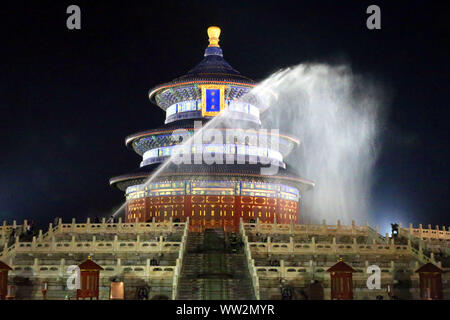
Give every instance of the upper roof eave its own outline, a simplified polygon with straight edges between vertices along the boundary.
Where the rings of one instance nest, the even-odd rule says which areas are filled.
[[[155,98],[158,92],[162,90],[179,86],[187,85],[210,84],[216,84],[235,85],[247,87],[251,87],[252,88],[256,86],[256,84],[253,80],[249,79],[249,82],[234,80],[218,80],[206,79],[198,78],[198,79],[179,81],[176,80],[158,85],[149,90],[148,96],[151,102],[160,107],[156,102]],[[161,107],[163,110],[165,109]]]

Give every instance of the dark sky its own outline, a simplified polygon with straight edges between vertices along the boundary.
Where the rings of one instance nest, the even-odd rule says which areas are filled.
[[[160,1],[60,1],[18,1],[2,4],[0,102],[1,153],[0,162],[0,219],[33,219],[45,224],[58,215],[66,219],[108,214],[124,200],[122,193],[109,187],[108,178],[138,168],[140,157],[124,146],[124,137],[132,133],[162,125],[165,113],[148,101],[147,92],[153,86],[183,74],[201,60],[207,43],[206,28],[215,24],[222,28],[221,45],[226,60],[242,73],[256,80],[263,79],[279,68],[313,61],[326,62],[347,61],[356,73],[364,74],[383,84],[390,98],[389,112],[383,130],[383,148],[375,169],[375,182],[372,192],[372,214],[385,217],[386,222],[397,221],[430,224],[450,225],[449,210],[448,124],[449,120],[449,69],[448,52],[450,24],[449,7],[436,1],[292,1]],[[70,32],[66,27],[66,7],[72,4],[80,5],[82,15],[82,30]],[[366,7],[375,3],[381,7],[382,29],[373,31],[366,29]]]

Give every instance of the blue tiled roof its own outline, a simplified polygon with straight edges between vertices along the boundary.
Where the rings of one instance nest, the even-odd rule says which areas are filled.
[[[205,51],[204,59],[186,74],[174,80],[173,82],[177,81],[189,81],[193,79],[197,79],[205,77],[206,80],[212,77],[217,78],[226,78],[223,80],[238,81],[244,81],[252,83],[254,82],[253,80],[240,74],[240,72],[233,68],[223,57],[221,48],[215,47],[207,47]]]
[[[207,47],[204,56],[203,60],[187,73],[169,82],[157,86],[150,90],[150,98],[153,102],[155,97],[161,89],[166,87],[184,83],[187,82],[196,82],[201,83],[202,81],[215,82],[213,81],[222,82],[235,82],[247,85],[256,85],[255,81],[243,75],[229,64],[223,57],[221,48],[217,47]]]
[[[208,47],[205,51],[205,56],[203,60],[194,68],[187,73],[186,76],[200,75],[204,73],[214,73],[236,75],[240,75],[240,73],[231,66],[223,57],[221,49],[216,47]],[[214,49],[214,51],[211,50]]]

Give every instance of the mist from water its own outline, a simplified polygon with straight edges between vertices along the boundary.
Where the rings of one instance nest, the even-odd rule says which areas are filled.
[[[281,132],[290,133],[300,139],[300,147],[285,159],[286,164],[297,172],[301,177],[314,181],[315,188],[303,194],[300,207],[300,222],[309,221],[316,223],[324,219],[334,225],[339,218],[343,223],[348,224],[353,220],[360,224],[368,222],[368,211],[372,178],[372,171],[378,151],[377,140],[379,130],[382,99],[381,91],[373,82],[353,74],[348,66],[332,66],[321,64],[303,64],[277,72],[259,84],[251,93],[268,108],[260,116],[264,128],[279,128]]]

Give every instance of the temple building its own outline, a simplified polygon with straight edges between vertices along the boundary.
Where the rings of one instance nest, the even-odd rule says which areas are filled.
[[[264,133],[266,143],[261,145],[260,114],[265,108],[264,103],[253,97],[250,91],[256,85],[254,81],[238,72],[225,61],[219,43],[220,28],[208,27],[209,45],[205,51],[203,60],[185,75],[151,89],[149,93],[150,100],[166,112],[165,125],[159,128],[133,134],[126,138],[126,144],[142,157],[140,168],[132,173],[112,178],[109,183],[125,192],[127,203],[125,221],[166,221],[170,218],[183,222],[189,216],[191,231],[217,227],[237,231],[240,218],[246,222],[258,219],[263,222],[298,223],[300,194],[313,186],[312,182],[301,178],[289,170],[283,160],[300,142],[289,134]],[[169,160],[183,139],[173,139],[173,132],[182,129],[186,139],[196,134],[195,121],[204,126],[227,108],[226,119],[232,120],[233,125],[226,127],[216,124],[214,128],[223,132],[222,144],[198,142],[191,143],[188,151],[193,159],[200,154],[211,153],[223,156],[223,163],[205,163],[204,158],[199,162],[176,164]],[[265,175],[262,170],[268,163],[278,167],[275,175]],[[230,130],[238,133],[237,129],[245,130],[245,135],[229,136]],[[164,161],[168,161],[163,171],[155,174]],[[230,164],[225,158],[234,160]],[[276,139],[276,145],[270,143]]]
[[[299,143],[298,139],[285,133],[261,129],[260,114],[268,107],[251,91],[257,84],[231,67],[224,59],[219,43],[220,28],[211,26],[208,30],[209,43],[203,60],[185,75],[149,90],[149,99],[166,112],[165,126],[126,137],[126,144],[142,157],[140,168],[131,173],[112,178],[109,183],[125,193],[126,200],[125,217],[119,216],[115,219],[55,221],[44,230],[33,231],[26,219],[23,223],[4,221],[0,228],[0,299],[134,299],[235,300],[283,299],[287,300],[326,299],[348,300],[399,299],[435,300],[450,299],[450,231],[448,227],[401,226],[394,223],[392,235],[381,235],[377,227],[366,225],[342,225],[338,216],[335,223],[323,220],[320,224],[305,224],[300,206],[302,193],[313,187],[313,183],[296,175],[286,166],[284,159]],[[200,132],[199,123],[203,128],[212,127],[218,132],[236,132],[220,143],[196,139]],[[214,154],[215,159],[230,160],[210,163],[204,154]],[[173,160],[175,156],[182,156],[186,161],[179,163]],[[276,167],[275,172],[266,172],[267,167]]]

